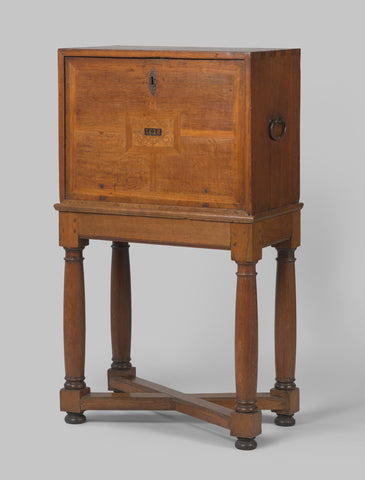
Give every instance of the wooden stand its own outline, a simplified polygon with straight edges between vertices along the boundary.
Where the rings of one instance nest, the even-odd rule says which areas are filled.
[[[276,425],[289,426],[294,424],[293,414],[299,410],[299,391],[294,382],[296,333],[294,250],[299,244],[299,225],[300,205],[292,211],[273,216],[254,219],[249,223],[199,222],[182,237],[178,226],[185,220],[175,219],[152,219],[145,217],[62,212],[62,208],[59,204],[61,244],[65,249],[64,330],[66,381],[61,393],[61,410],[67,412],[66,423],[76,424],[85,422],[84,410],[175,410],[229,429],[231,435],[237,437],[236,445],[238,449],[250,450],[256,448],[255,437],[261,433],[261,409],[277,412]],[[235,351],[236,393],[187,394],[138,378],[130,358],[131,322],[131,296],[128,245],[127,240],[138,242],[166,243],[174,245],[187,245],[211,248],[231,249],[232,258],[237,264],[237,277]],[[84,383],[85,334],[84,284],[82,251],[89,238],[104,239],[112,239],[111,299],[112,365],[108,372],[108,389],[115,393],[93,393]],[[268,393],[257,393],[258,333],[256,279],[256,263],[261,257],[262,247],[274,245],[278,251],[277,266],[275,331],[276,379],[275,387]]]

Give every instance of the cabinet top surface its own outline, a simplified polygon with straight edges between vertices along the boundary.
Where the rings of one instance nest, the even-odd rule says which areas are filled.
[[[292,52],[298,53],[301,49],[261,48],[239,48],[191,47],[168,47],[136,46],[115,46],[86,47],[74,48],[59,48],[60,55],[69,56],[90,56],[129,57],[166,58],[206,58],[229,59],[238,59],[245,58],[252,55],[272,55],[277,53]]]

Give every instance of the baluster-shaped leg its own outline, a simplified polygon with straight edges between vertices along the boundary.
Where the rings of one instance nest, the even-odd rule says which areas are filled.
[[[65,380],[64,389],[73,391],[77,390],[82,391],[86,386],[84,381],[85,347],[85,302],[84,283],[83,260],[82,253],[84,246],[77,248],[65,248],[65,253],[64,300],[64,347],[65,369]],[[64,420],[68,423],[75,424],[84,423],[86,419],[82,412],[68,412]]]
[[[261,413],[256,407],[257,385],[258,351],[258,331],[256,277],[256,262],[238,264],[237,279],[236,304],[235,345],[236,396],[236,406],[231,421],[232,425],[231,434],[238,436],[235,446],[239,449],[248,450],[255,449],[257,445],[255,438],[261,431]]]
[[[298,389],[296,389],[295,378],[296,344],[296,297],[295,274],[295,248],[286,248],[276,247],[278,252],[277,263],[276,290],[275,321],[275,353],[276,377],[275,390],[281,392],[287,392],[296,398],[296,403],[298,403]],[[293,414],[299,408],[293,408],[294,411],[278,412],[275,423],[280,426],[291,426],[295,424]]]
[[[111,330],[112,352],[112,364],[109,373],[109,377],[114,375],[135,376],[135,368],[131,366],[131,360],[130,356],[131,346],[131,293],[130,272],[129,249],[129,244],[125,242],[112,242],[112,249],[111,278]]]

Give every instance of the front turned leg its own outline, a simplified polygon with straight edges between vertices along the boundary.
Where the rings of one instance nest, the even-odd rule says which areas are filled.
[[[285,411],[277,411],[277,416],[274,422],[280,426],[293,426],[295,423],[294,414],[299,408],[299,391],[296,387],[295,380],[296,340],[296,297],[295,274],[295,248],[284,248],[276,247],[278,252],[277,263],[276,290],[275,319],[275,352],[276,380],[275,387],[271,392],[275,394],[280,394],[288,396],[290,407]]]
[[[85,345],[85,304],[84,283],[83,260],[82,253],[84,246],[76,248],[65,248],[64,304],[64,348],[65,370],[65,381],[64,388],[61,392],[61,409],[68,411],[65,419],[66,423],[75,424],[85,423],[86,419],[82,412],[77,408],[78,402],[71,401],[88,390],[84,381]]]
[[[131,350],[131,290],[130,273],[129,244],[125,242],[112,242],[112,249],[111,276],[111,331],[112,353],[112,361],[111,368],[108,372],[108,378],[115,376],[125,376],[131,378],[135,377],[135,369],[131,364],[131,360],[130,356]]]
[[[235,343],[235,364],[236,386],[236,406],[231,418],[231,434],[238,437],[235,445],[237,449],[248,450],[255,449],[257,445],[255,438],[261,431],[261,412],[257,408],[256,402],[257,390],[258,346],[257,294],[256,289],[256,262],[238,264],[237,279],[236,302]]]

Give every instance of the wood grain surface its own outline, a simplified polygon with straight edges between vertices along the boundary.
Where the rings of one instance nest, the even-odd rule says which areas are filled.
[[[135,49],[112,48],[108,49],[62,49],[59,53],[60,199],[106,203],[137,204],[237,210],[246,216],[297,203],[299,198],[299,140],[300,50],[253,50],[242,49],[235,51]],[[276,142],[269,136],[269,122],[279,116],[286,120],[286,135]],[[155,93],[151,93],[149,82],[154,71]],[[160,135],[147,135],[145,131],[160,130]]]

